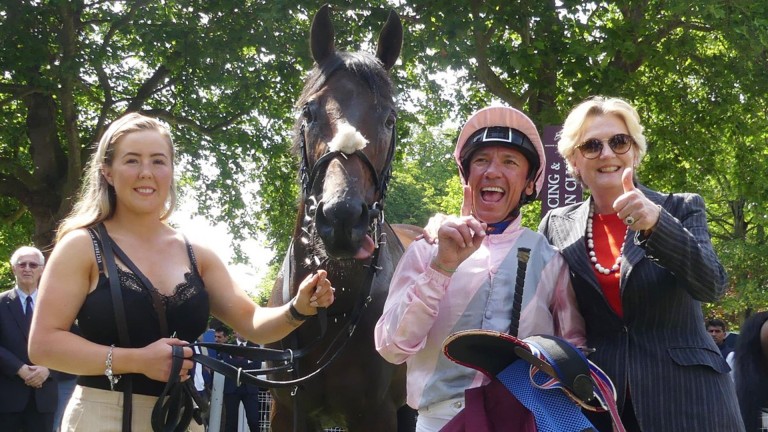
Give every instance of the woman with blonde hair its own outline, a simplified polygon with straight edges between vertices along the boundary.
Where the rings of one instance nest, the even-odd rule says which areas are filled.
[[[596,350],[588,357],[610,376],[617,389],[622,421],[628,431],[743,431],[733,384],[728,374],[729,369],[712,339],[705,330],[701,302],[714,302],[722,296],[726,288],[726,274],[711,244],[704,203],[699,195],[691,193],[663,194],[639,184],[634,174],[648,149],[639,115],[630,104],[619,98],[593,97],[576,106],[566,118],[557,148],[566,161],[571,174],[589,190],[590,196],[586,201],[550,211],[541,222],[539,230],[562,254],[570,268],[571,280],[586,327],[587,345]],[[592,418],[600,431],[611,430],[610,418]]]
[[[205,331],[210,313],[255,343],[267,343],[281,339],[300,325],[307,316],[316,314],[316,307],[326,307],[334,301],[333,290],[323,270],[304,280],[296,297],[286,305],[272,308],[258,307],[235,282],[221,259],[205,244],[189,241],[166,222],[175,206],[174,149],[169,131],[156,120],[134,112],[115,120],[103,135],[89,163],[81,192],[72,212],[60,225],[56,245],[43,275],[29,342],[30,357],[35,363],[78,375],[78,385],[64,415],[62,431],[113,430],[150,430],[151,410],[170,378],[173,346],[186,346]],[[187,380],[192,366],[192,347],[183,347],[182,381]],[[68,331],[76,319],[82,332],[82,337]]]

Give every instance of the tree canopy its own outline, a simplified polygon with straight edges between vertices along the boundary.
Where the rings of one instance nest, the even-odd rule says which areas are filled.
[[[402,15],[406,39],[400,63],[393,69],[401,111],[398,121],[399,148],[386,213],[391,222],[422,224],[435,211],[456,211],[461,195],[451,153],[458,130],[454,126],[474,110],[497,100],[529,113],[537,125],[560,124],[571,107],[591,94],[623,96],[639,109],[649,141],[649,152],[638,175],[644,183],[661,191],[695,191],[706,199],[714,243],[730,275],[731,290],[724,300],[709,310],[737,324],[743,313],[768,306],[765,234],[768,160],[768,3],[742,0],[728,2],[671,0],[597,2],[520,0],[515,2],[470,0],[466,2],[409,0],[392,5],[383,1],[339,2],[334,6],[337,46],[352,50],[368,48],[391,7]],[[127,111],[138,111],[160,118],[170,126],[182,161],[182,193],[195,194],[201,212],[215,222],[227,222],[236,241],[263,233],[279,256],[286,248],[296,210],[296,160],[288,151],[296,111],[294,105],[311,62],[308,44],[309,22],[321,2],[254,1],[224,2],[178,1],[71,1],[29,2],[9,0],[0,5],[0,200],[0,250],[6,257],[21,242],[49,248],[57,222],[69,211],[92,147],[108,123]],[[526,208],[526,224],[535,228],[536,213]],[[456,83],[445,87],[447,76]]]

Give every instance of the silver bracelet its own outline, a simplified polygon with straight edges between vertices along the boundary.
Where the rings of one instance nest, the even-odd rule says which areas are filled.
[[[109,348],[105,364],[106,368],[104,373],[108,380],[109,381],[111,390],[114,391],[114,386],[117,384],[121,377],[120,375],[115,375],[114,376],[112,366],[113,350],[115,346],[113,343]]]

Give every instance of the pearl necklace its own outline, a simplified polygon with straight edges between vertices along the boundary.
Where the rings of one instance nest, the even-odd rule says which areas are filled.
[[[620,253],[617,257],[615,262],[611,268],[605,268],[598,262],[594,248],[593,231],[593,227],[594,205],[591,204],[586,229],[587,245],[589,257],[595,268],[598,272],[605,275],[609,275],[615,272],[619,271],[623,254],[624,241],[622,241],[622,245],[620,249]],[[624,236],[626,239],[626,231]],[[629,228],[627,227],[627,233]]]

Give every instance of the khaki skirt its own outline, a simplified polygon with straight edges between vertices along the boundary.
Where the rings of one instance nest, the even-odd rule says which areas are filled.
[[[61,432],[88,432],[121,431],[123,410],[123,392],[111,391],[77,385],[70,399],[63,416],[61,427]],[[152,432],[151,421],[151,416],[157,397],[137,394],[133,394],[132,399],[132,432]],[[201,432],[205,429],[193,420],[187,430],[195,432]]]

